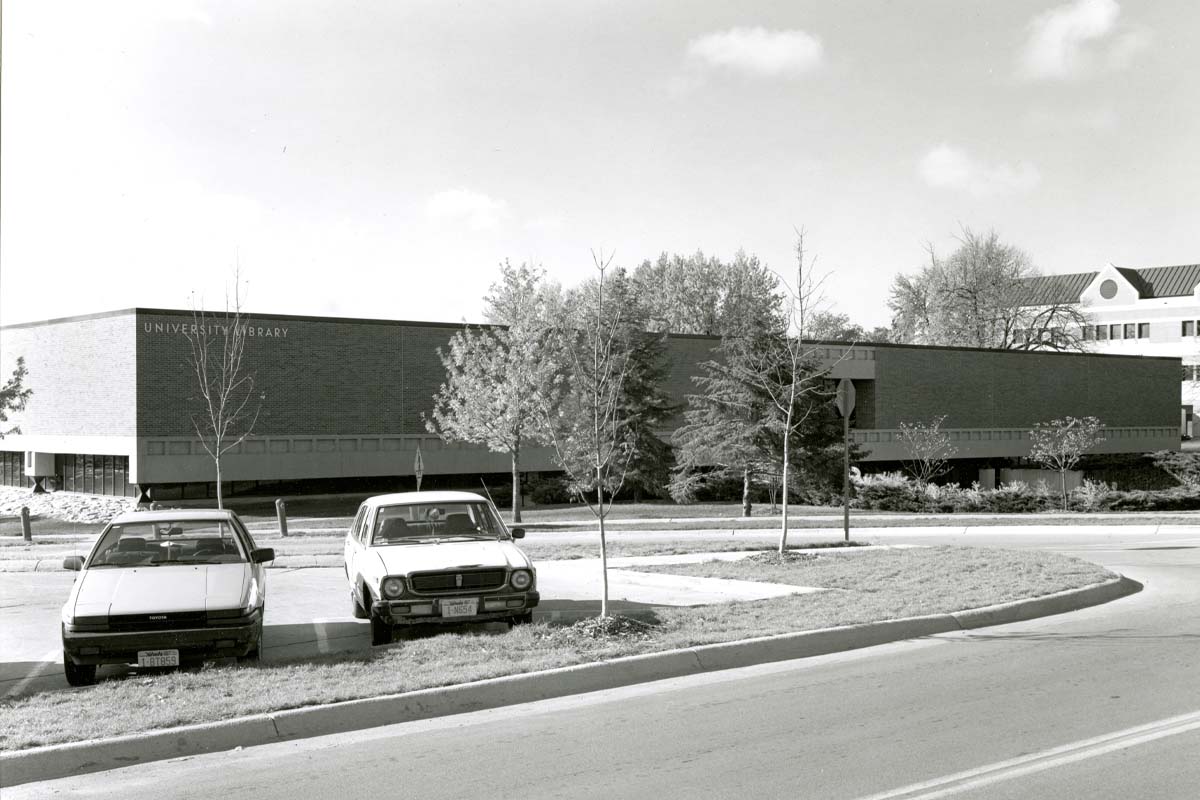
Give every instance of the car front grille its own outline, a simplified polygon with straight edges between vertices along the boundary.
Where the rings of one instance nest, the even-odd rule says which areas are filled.
[[[507,576],[505,569],[486,569],[482,570],[458,570],[454,571],[417,573],[410,576],[410,584],[413,592],[419,594],[446,594],[469,593],[499,589],[505,584]]]
[[[206,612],[200,611],[126,615],[113,615],[108,618],[108,630],[115,632],[136,632],[169,630],[187,628],[198,628],[206,626]]]

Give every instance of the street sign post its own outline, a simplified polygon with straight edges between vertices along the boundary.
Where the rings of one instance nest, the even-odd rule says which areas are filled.
[[[845,541],[849,542],[849,504],[850,500],[849,489],[849,448],[850,444],[849,433],[849,418],[854,409],[856,400],[856,392],[851,379],[843,378],[839,382],[836,392],[835,399],[836,406],[843,419],[843,438],[844,458],[843,481],[843,517],[844,537]]]
[[[416,486],[418,493],[420,490],[424,470],[423,459],[419,440],[417,446],[414,461],[414,473],[416,480]]]

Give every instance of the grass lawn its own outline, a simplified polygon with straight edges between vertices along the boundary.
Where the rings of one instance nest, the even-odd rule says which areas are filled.
[[[1087,562],[1050,553],[952,547],[903,550],[858,550],[782,562],[768,555],[761,564],[702,564],[660,570],[826,587],[836,590],[760,601],[687,608],[664,608],[644,618],[651,625],[643,635],[592,639],[577,628],[540,623],[504,632],[479,629],[450,630],[412,638],[353,657],[326,658],[245,668],[211,665],[203,670],[130,675],[84,689],[48,692],[0,702],[0,750],[14,750],[47,744],[92,739],[298,707],[421,689],[632,655],[775,634],[959,610],[1081,587],[1113,576],[1108,571]]]

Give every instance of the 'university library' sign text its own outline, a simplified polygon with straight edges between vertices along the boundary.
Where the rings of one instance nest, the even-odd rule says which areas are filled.
[[[202,328],[206,328],[209,335],[226,334],[228,326],[214,323],[203,325],[191,323],[143,322],[143,332],[154,334],[197,334],[201,332]],[[278,338],[286,338],[288,334],[288,328],[284,326],[263,326],[246,323],[242,325],[247,337]]]

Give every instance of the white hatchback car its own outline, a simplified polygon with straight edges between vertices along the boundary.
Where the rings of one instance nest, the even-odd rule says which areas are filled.
[[[370,619],[373,645],[391,642],[393,626],[414,624],[507,621],[511,625],[529,622],[539,601],[535,570],[529,557],[512,541],[524,537],[524,529],[514,527],[510,533],[491,502],[476,494],[464,492],[417,492],[376,496],[363,501],[345,542],[345,566],[355,618]]]
[[[266,594],[265,564],[275,559],[272,548],[257,548],[237,514],[227,510],[173,510],[124,513],[113,519],[100,535],[87,558],[72,556],[62,562],[65,569],[80,571],[61,614],[64,668],[68,683],[77,686],[94,684],[98,664],[118,663],[152,667],[178,666],[182,662],[233,656],[241,661],[256,660],[260,652]]]

